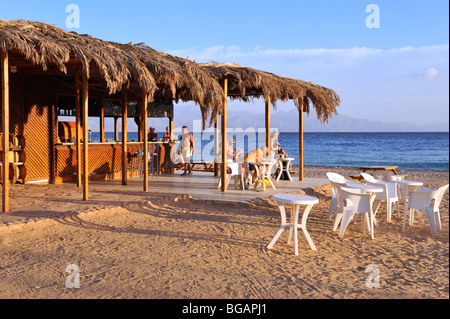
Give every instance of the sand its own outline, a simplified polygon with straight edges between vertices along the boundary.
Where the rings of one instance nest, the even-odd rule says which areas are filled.
[[[402,219],[394,212],[392,222],[386,222],[385,206],[381,206],[378,218],[381,227],[375,229],[375,240],[370,239],[369,232],[362,232],[360,223],[350,225],[343,239],[331,230],[333,221],[325,219],[330,204],[331,188],[327,185],[295,192],[317,197],[321,202],[312,209],[306,225],[318,251],[312,251],[300,231],[299,238],[299,256],[294,256],[293,245],[286,244],[287,232],[283,234],[272,250],[265,248],[278,229],[280,222],[279,210],[270,198],[263,198],[243,203],[219,202],[199,200],[186,195],[130,194],[125,198],[120,193],[96,192],[95,200],[87,203],[71,198],[78,198],[80,190],[70,184],[60,185],[37,185],[13,186],[11,191],[12,205],[21,204],[22,211],[8,216],[0,215],[0,298],[75,298],[230,299],[405,298],[449,298],[449,196],[447,191],[441,205],[443,229],[433,236],[424,217],[417,217],[414,225],[402,232]],[[410,179],[423,181],[426,187],[436,187],[449,183],[449,172],[409,171]],[[355,169],[307,167],[306,177],[325,177],[325,173],[330,170],[347,176],[358,173]],[[66,288],[66,266],[76,264],[80,271],[80,288]],[[366,280],[372,273],[365,271],[373,265],[379,270],[380,279],[378,288],[368,288]],[[121,206],[114,203],[116,199],[121,199]]]

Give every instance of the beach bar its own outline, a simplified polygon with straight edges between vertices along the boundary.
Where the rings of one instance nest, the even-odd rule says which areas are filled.
[[[194,101],[200,106],[205,126],[208,115],[220,112],[223,100],[223,89],[206,71],[193,62],[156,51],[143,44],[122,44],[104,41],[89,36],[65,31],[49,24],[22,20],[10,21],[0,20],[0,49],[2,94],[1,115],[2,128],[1,135],[1,150],[2,212],[9,212],[9,185],[16,182],[29,183],[45,181],[53,183],[76,179],[78,186],[83,188],[83,200],[89,200],[88,184],[90,179],[121,176],[123,184],[127,184],[127,177],[143,160],[143,190],[148,191],[148,156],[137,159],[132,156],[140,150],[146,155],[153,144],[148,144],[147,127],[147,117],[153,102],[169,104],[180,101]],[[120,106],[120,113],[109,114],[115,117],[116,138],[118,134],[117,118],[122,117],[122,141],[107,142],[102,138],[99,143],[89,143],[88,119],[90,115],[99,116],[102,132],[104,132],[104,118],[108,100]],[[127,116],[135,117],[140,131],[139,141],[127,141]],[[57,118],[62,114],[75,117],[75,121],[62,123]],[[167,159],[167,145],[160,148],[162,160]]]

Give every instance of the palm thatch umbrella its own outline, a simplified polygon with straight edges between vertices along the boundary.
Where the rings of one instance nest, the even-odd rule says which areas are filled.
[[[316,111],[318,119],[322,122],[327,122],[334,115],[338,114],[337,109],[341,101],[337,93],[328,88],[304,81],[292,78],[279,76],[279,75],[242,66],[235,63],[208,63],[200,65],[210,71],[212,76],[218,81],[222,83],[224,78],[228,78],[228,95],[233,99],[238,99],[246,101],[253,97],[263,96],[266,101],[270,101],[275,109],[278,100],[285,102],[289,100],[293,100],[298,109],[302,107],[304,112],[310,114],[310,105],[312,104]]]
[[[233,63],[213,63],[200,64],[201,66],[208,70],[217,81],[224,84],[227,97],[247,101],[252,98],[263,96],[266,103],[266,145],[270,148],[270,103],[276,110],[276,104],[278,100],[284,101],[293,100],[299,112],[299,180],[303,181],[304,177],[303,172],[303,113],[306,112],[309,116],[311,105],[315,108],[318,119],[322,122],[327,122],[334,115],[338,115],[337,108],[341,102],[340,97],[331,89],[297,79],[279,76],[275,74],[246,67]],[[226,112],[222,117],[222,145],[226,144]],[[220,175],[225,176],[226,172],[223,165]],[[226,192],[226,185],[222,182],[222,191]],[[222,154],[222,161],[225,162],[226,158]],[[223,109],[226,110],[226,102]]]

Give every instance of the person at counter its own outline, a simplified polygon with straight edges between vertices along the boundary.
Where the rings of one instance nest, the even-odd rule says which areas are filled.
[[[155,128],[154,127],[150,127],[149,131],[148,132],[148,141],[151,142],[157,142],[158,140],[158,133],[155,132]]]
[[[166,128],[166,132],[163,137],[163,141],[167,143],[168,142],[175,142],[176,140],[176,138],[173,133],[171,135],[170,131],[170,127],[168,125]]]

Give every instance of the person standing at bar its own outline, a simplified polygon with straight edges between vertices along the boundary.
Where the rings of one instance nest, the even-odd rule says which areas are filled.
[[[189,131],[187,126],[183,126],[182,131],[181,142],[180,140],[179,149],[181,150],[184,160],[185,166],[185,170],[182,176],[191,175],[192,173],[192,167],[190,163],[190,159],[195,153],[195,145],[193,136]]]
[[[171,134],[170,129],[170,128],[168,125],[166,128],[166,132],[163,137],[163,141],[166,142],[172,142],[176,141],[176,137],[174,137],[173,131]]]
[[[158,140],[158,133],[155,132],[155,128],[154,127],[150,127],[149,131],[148,132],[148,141],[151,142],[157,142]]]

